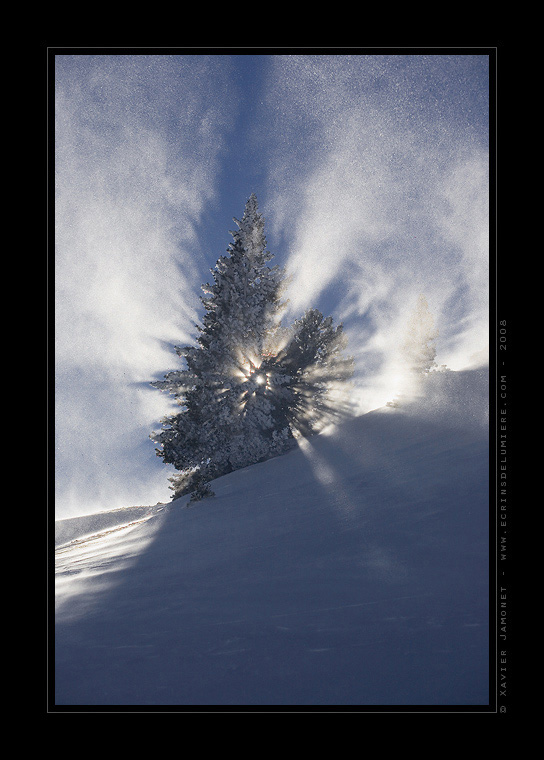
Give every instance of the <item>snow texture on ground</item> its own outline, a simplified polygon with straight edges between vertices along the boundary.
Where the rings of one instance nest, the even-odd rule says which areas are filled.
[[[215,497],[188,506],[188,497],[152,507],[129,507],[55,522],[56,587],[55,684],[57,705],[302,706],[487,705],[489,697],[489,440],[487,420],[488,388],[487,370],[439,373],[428,381],[424,398],[377,410],[344,423],[327,435],[316,436],[286,455],[230,474],[214,482]]]

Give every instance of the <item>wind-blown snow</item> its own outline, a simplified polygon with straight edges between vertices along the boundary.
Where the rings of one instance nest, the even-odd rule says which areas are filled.
[[[259,705],[264,706],[487,705],[489,696],[488,564],[489,486],[486,370],[438,373],[428,379],[424,397],[368,413],[312,439],[285,455],[214,480],[215,497],[187,507],[188,496],[168,504],[112,510],[56,523],[56,705]]]

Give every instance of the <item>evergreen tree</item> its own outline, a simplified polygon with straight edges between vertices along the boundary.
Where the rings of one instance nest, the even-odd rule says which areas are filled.
[[[340,357],[346,342],[341,327],[332,328],[332,317],[325,319],[317,310],[311,310],[289,330],[282,328],[280,319],[284,304],[281,299],[285,273],[278,267],[267,266],[273,256],[266,250],[263,218],[258,209],[256,197],[253,193],[247,202],[242,220],[234,220],[238,226],[226,256],[220,257],[212,271],[213,283],[203,285],[205,314],[195,346],[176,347],[176,353],[186,361],[187,369],[168,373],[163,381],[153,382],[152,386],[173,394],[182,410],[162,420],[163,430],[150,436],[160,446],[156,454],[180,471],[171,479],[175,497],[191,492],[193,501],[213,494],[208,483],[219,476],[287,451],[293,445],[296,434],[309,435],[318,430],[321,422],[334,411],[329,402],[328,391],[340,374],[351,375],[351,360]]]
[[[440,332],[435,328],[433,316],[430,312],[426,298],[420,294],[414,311],[408,323],[407,336],[403,348],[403,354],[412,371],[417,374],[427,374],[437,366],[435,361],[436,351],[434,343]]]
[[[294,435],[309,436],[318,432],[327,421],[341,412],[338,400],[331,397],[331,390],[336,386],[343,386],[353,373],[353,359],[342,354],[348,343],[341,324],[334,329],[332,317],[325,318],[317,309],[309,309],[301,319],[296,321],[291,330],[291,338],[283,349],[264,363],[269,379],[269,384],[274,390],[273,396],[275,403],[274,413],[277,427],[287,424]]]

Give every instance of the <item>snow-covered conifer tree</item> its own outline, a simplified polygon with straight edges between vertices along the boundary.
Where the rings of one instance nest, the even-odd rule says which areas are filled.
[[[420,294],[413,313],[408,323],[407,335],[403,348],[403,354],[412,371],[417,374],[428,374],[436,365],[435,361],[436,351],[434,343],[440,332],[435,328],[433,316],[429,310],[428,303],[424,295]]]
[[[336,387],[346,391],[346,384],[353,374],[353,359],[342,354],[348,343],[341,324],[334,328],[332,317],[325,318],[317,309],[310,309],[291,327],[291,338],[277,354],[266,361],[264,365],[268,373],[270,386],[275,389],[274,398],[276,402],[274,412],[278,428],[287,423],[293,435],[309,436],[317,432],[329,421],[342,411],[339,398],[332,393]]]
[[[190,492],[193,500],[212,495],[208,482],[229,472],[284,452],[293,446],[296,433],[308,435],[319,430],[318,422],[332,411],[327,402],[327,390],[352,364],[339,356],[345,344],[341,326],[334,330],[331,317],[326,319],[317,311],[311,310],[288,331],[281,327],[283,272],[278,266],[267,266],[273,256],[266,249],[263,218],[258,209],[256,197],[252,193],[236,230],[226,256],[220,257],[212,271],[213,283],[203,285],[205,314],[195,346],[176,347],[176,353],[186,361],[187,369],[168,373],[163,380],[151,384],[175,396],[182,411],[163,419],[163,431],[150,435],[160,446],[156,454],[179,471],[172,479],[174,498]]]

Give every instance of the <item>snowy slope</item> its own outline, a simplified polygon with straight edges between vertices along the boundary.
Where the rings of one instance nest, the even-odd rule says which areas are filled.
[[[187,507],[187,498],[154,507],[134,507],[56,522],[56,705],[484,705],[488,703],[488,488],[487,371],[437,374],[424,400],[365,414],[283,456],[215,480],[216,497]]]

